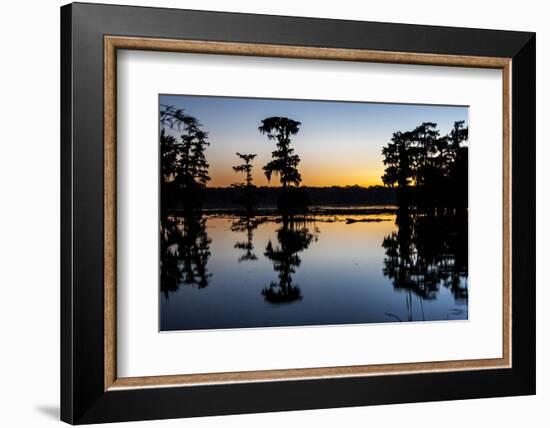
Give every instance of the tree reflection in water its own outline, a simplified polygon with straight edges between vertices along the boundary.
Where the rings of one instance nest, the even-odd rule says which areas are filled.
[[[246,233],[246,241],[239,241],[234,244],[234,248],[244,251],[243,253],[238,259],[239,264],[244,261],[254,261],[258,259],[257,255],[254,252],[253,238],[254,232],[260,224],[264,223],[266,220],[260,217],[254,217],[253,215],[246,213],[248,214],[238,217],[231,225],[231,232]]]
[[[433,300],[437,298],[441,286],[450,289],[457,303],[467,303],[468,295],[467,280],[468,276],[467,211],[450,210],[431,214],[409,212],[406,208],[400,208],[397,213],[396,222],[397,230],[384,238],[382,245],[385,250],[383,273],[392,281],[395,290],[407,292],[408,319],[412,321],[412,295],[418,296],[423,311],[422,300]],[[386,315],[399,319],[393,314]]]
[[[190,211],[181,216],[165,216],[160,225],[161,231],[161,290],[167,298],[169,293],[177,290],[181,284],[201,289],[207,287],[212,276],[207,269],[208,260],[211,254],[210,249],[211,240],[208,236],[206,230],[206,219],[200,212]]]
[[[301,264],[301,260],[298,254],[308,248],[311,242],[317,239],[317,235],[310,232],[307,226],[307,221],[303,218],[293,218],[292,216],[282,215],[282,225],[277,231],[277,237],[278,245],[274,246],[271,240],[267,244],[264,256],[273,262],[273,268],[278,274],[278,281],[271,282],[270,285],[262,290],[262,294],[267,302],[275,304],[289,303],[297,301],[302,299],[301,291],[298,285],[293,284],[293,275]]]

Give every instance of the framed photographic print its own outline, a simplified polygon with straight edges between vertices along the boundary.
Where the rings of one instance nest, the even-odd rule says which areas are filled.
[[[535,37],[533,33],[84,4],[61,7],[62,163],[61,419],[73,424],[535,394]]]

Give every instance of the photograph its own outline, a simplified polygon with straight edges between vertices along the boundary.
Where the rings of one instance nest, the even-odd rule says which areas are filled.
[[[7,36],[19,38],[5,47],[16,54],[6,78],[9,103],[6,183],[23,183],[6,206],[9,256],[6,302],[25,302],[7,306],[5,326],[22,352],[7,352],[8,388],[24,398],[8,405],[7,426],[115,423],[181,424],[188,417],[189,423],[256,426],[356,424],[430,426],[443,422],[459,427],[479,423],[479,415],[493,415],[502,427],[520,426],[526,415],[540,416],[548,397],[537,388],[550,371],[540,366],[540,305],[546,301],[536,265],[545,259],[538,246],[547,242],[544,201],[539,203],[541,165],[550,157],[549,144],[537,144],[540,84],[540,46],[550,34],[540,8],[511,5],[496,10],[468,0],[449,13],[433,3],[318,3],[309,8],[296,2],[219,4],[140,2],[128,5],[91,2],[50,6],[38,2],[7,22]],[[20,141],[29,121],[28,107],[39,100],[55,104],[34,117],[41,136]],[[36,286],[17,286],[28,272],[34,273]],[[38,364],[17,365],[38,348]],[[19,374],[41,380],[28,387]],[[44,234],[44,246],[36,251],[37,234]],[[28,76],[40,64],[40,80]]]
[[[468,320],[468,106],[458,106],[160,94],[159,99],[160,206],[159,267],[160,331],[194,330]]]

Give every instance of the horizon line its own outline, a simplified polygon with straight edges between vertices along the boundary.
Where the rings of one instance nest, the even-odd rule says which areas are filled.
[[[390,189],[393,187],[382,184],[361,185],[359,184],[353,184],[351,185],[309,185],[291,186],[287,186],[293,188],[348,188],[353,187],[366,189],[376,187],[381,187]],[[236,186],[230,185],[228,186],[205,186],[205,188],[214,189],[228,189],[239,188]],[[276,189],[283,188],[282,186],[278,186],[260,185],[262,186],[253,185],[253,187],[258,188],[269,188]],[[242,184],[242,187],[246,187],[246,184]],[[236,185],[240,185],[242,183],[235,183]],[[413,185],[408,187],[414,187]]]

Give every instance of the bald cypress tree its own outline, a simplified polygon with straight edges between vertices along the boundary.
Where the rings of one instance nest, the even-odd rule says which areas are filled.
[[[237,173],[243,173],[245,176],[245,184],[240,183],[231,185],[239,190],[238,191],[236,202],[244,207],[247,211],[251,211],[257,203],[256,187],[253,183],[252,171],[253,169],[252,161],[258,155],[254,154],[242,154],[237,152],[236,155],[244,162],[240,164],[233,166],[233,170]]]
[[[301,181],[301,176],[297,167],[301,159],[290,146],[291,140],[291,136],[296,135],[299,131],[301,124],[302,123],[285,117],[268,117],[262,121],[258,129],[263,134],[267,135],[269,140],[276,140],[276,149],[272,153],[272,160],[263,167],[264,172],[268,180],[271,180],[273,174],[278,175],[283,188],[293,184],[297,187]]]
[[[237,151],[236,156],[239,157],[244,163],[234,166],[233,165],[233,170],[237,173],[241,173],[245,174],[245,182],[247,187],[251,187],[253,184],[252,171],[253,167],[252,162],[257,155],[258,154],[242,154]]]
[[[194,117],[185,113],[184,109],[178,109],[173,106],[161,105],[160,114],[160,133],[161,171],[163,183],[162,190],[165,206],[167,202],[170,206],[175,204],[174,198],[185,201],[187,205],[199,204],[200,192],[210,179],[208,171],[209,167],[205,152],[208,145],[208,133],[202,129],[203,125]],[[169,187],[172,191],[168,192]],[[170,201],[165,200],[169,197]]]
[[[385,168],[382,180],[385,186],[397,188],[398,203],[402,206],[411,205],[424,209],[445,208],[466,208],[468,201],[468,148],[466,143],[468,138],[468,128],[464,126],[464,121],[456,121],[450,133],[441,136],[436,123],[425,122],[408,132],[395,132],[387,145],[382,148],[383,161]]]

